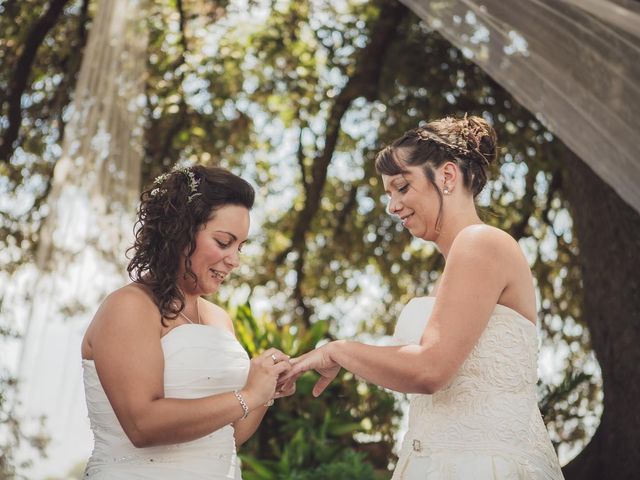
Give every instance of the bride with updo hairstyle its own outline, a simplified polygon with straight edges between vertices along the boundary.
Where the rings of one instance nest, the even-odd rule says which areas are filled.
[[[462,172],[464,185],[476,197],[483,189],[487,180],[487,168],[496,160],[496,146],[497,140],[495,131],[483,118],[473,116],[460,120],[448,117],[428,123],[424,126],[409,131],[379,153],[376,160],[376,165],[379,173],[393,175],[399,166],[398,150],[405,150],[408,156],[404,160],[407,165],[425,165],[425,171],[432,184],[437,188],[433,171],[447,161],[454,161]],[[391,171],[385,173],[385,167]]]
[[[556,480],[564,478],[537,405],[537,310],[534,284],[529,265],[517,242],[508,233],[483,223],[477,214],[475,200],[486,184],[491,164],[496,161],[497,141],[495,131],[482,117],[466,116],[462,118],[445,117],[409,131],[378,153],[375,163],[389,200],[388,209],[414,237],[434,243],[445,260],[444,269],[429,296],[412,298],[404,307],[396,323],[393,346],[376,346],[354,341],[333,341],[292,360],[293,368],[284,376],[288,387],[305,371],[314,370],[321,375],[313,390],[315,396],[320,395],[343,367],[368,382],[410,395],[409,423],[393,476],[394,480],[491,480],[495,479]]]

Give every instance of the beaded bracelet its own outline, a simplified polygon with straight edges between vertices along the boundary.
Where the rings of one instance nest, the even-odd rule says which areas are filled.
[[[233,392],[235,396],[239,402],[243,410],[243,415],[241,419],[242,420],[244,420],[249,414],[249,409],[247,404],[242,396],[238,390],[234,390]]]

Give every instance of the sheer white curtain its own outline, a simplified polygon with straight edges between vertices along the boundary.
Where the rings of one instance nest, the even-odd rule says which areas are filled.
[[[628,203],[640,212],[640,50],[640,2],[629,0],[401,0],[503,86],[523,105],[534,113]]]
[[[34,468],[25,474],[26,478],[41,478],[47,475],[63,475],[73,463],[86,459],[91,449],[91,439],[84,400],[80,356],[80,341],[88,322],[107,291],[123,284],[126,279],[125,250],[130,243],[136,203],[139,190],[143,127],[144,79],[146,60],[146,27],[143,22],[145,9],[143,0],[102,0],[98,5],[83,59],[62,146],[62,154],[55,167],[51,192],[48,199],[49,214],[44,223],[35,267],[17,273],[15,299],[27,297],[25,308],[15,310],[24,313],[22,324],[25,332],[19,364],[20,387],[18,408],[25,417],[45,415],[47,431],[52,437],[46,462],[36,459]]]

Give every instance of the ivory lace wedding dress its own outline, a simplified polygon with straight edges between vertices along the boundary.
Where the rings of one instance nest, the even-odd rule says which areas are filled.
[[[432,395],[410,394],[409,429],[407,431],[392,480],[554,480],[563,479],[558,460],[550,441],[537,404],[536,394],[538,341],[535,325],[507,306],[497,305],[485,330],[470,354],[448,386]],[[393,337],[398,344],[419,343],[434,304],[435,297],[419,297],[411,300],[401,312]]]
[[[166,446],[136,448],[130,441],[120,425],[100,383],[93,360],[83,360],[85,392],[91,426],[95,441],[94,449],[86,468],[84,478],[98,480],[144,479],[165,480],[241,479],[240,467],[236,452],[233,427],[228,425],[202,438],[189,442]],[[197,398],[239,389],[245,384],[249,369],[249,357],[231,332],[214,326],[194,324],[185,324],[171,329],[161,340],[165,363],[164,374],[165,396],[173,398]]]

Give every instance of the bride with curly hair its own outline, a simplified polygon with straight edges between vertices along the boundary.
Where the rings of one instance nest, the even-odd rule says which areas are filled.
[[[175,170],[158,178],[141,196],[132,255],[128,270],[133,282],[108,295],[86,331],[82,344],[85,394],[95,445],[83,478],[100,479],[241,479],[236,449],[254,433],[274,398],[291,394],[294,390],[276,391],[277,378],[291,367],[287,356],[273,347],[251,360],[236,339],[231,319],[224,309],[201,297],[215,292],[239,264],[239,254],[249,232],[249,213],[254,201],[254,189],[243,179],[221,168],[197,166]]]

